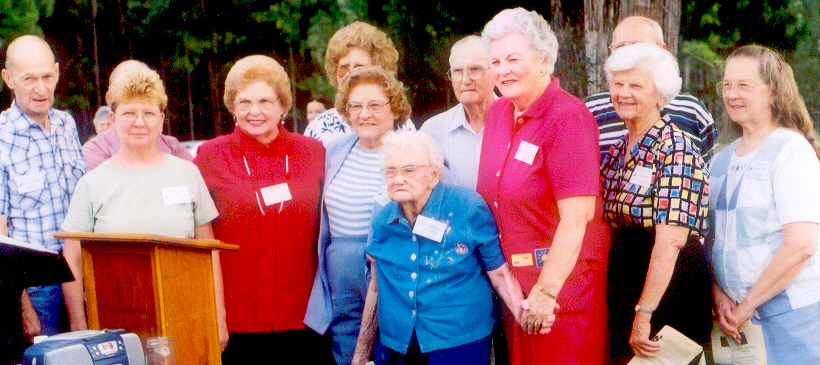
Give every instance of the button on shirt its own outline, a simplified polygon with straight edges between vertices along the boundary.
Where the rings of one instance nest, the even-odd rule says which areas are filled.
[[[75,122],[69,114],[55,109],[49,109],[50,133],[25,114],[14,101],[10,108],[0,114],[0,165],[2,169],[0,185],[0,205],[3,214],[7,216],[7,223],[10,237],[57,251],[62,250],[62,241],[55,239],[53,235],[63,222],[72,195],[78,181],[87,170],[82,154]]]
[[[378,310],[381,343],[398,352],[405,353],[415,330],[422,353],[459,346],[489,336],[492,329],[492,310],[491,285],[482,270],[495,270],[505,263],[497,237],[497,231],[492,215],[483,200],[472,190],[439,183],[434,189],[421,215],[446,224],[447,228],[440,242],[412,233],[412,229],[397,203],[391,202],[374,217],[372,239],[366,252],[376,259],[376,274],[379,290]]]

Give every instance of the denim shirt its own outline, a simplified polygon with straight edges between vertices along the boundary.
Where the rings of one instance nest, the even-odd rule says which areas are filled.
[[[485,272],[499,268],[505,261],[499,245],[497,229],[492,214],[483,199],[473,190],[439,183],[432,191],[421,215],[438,221],[448,226],[439,242],[414,233],[397,202],[390,202],[373,217],[371,241],[365,252],[376,260],[376,276],[379,289],[378,310],[381,343],[396,351],[405,353],[415,330],[422,353],[459,346],[481,339],[490,334],[493,323],[491,287]]]

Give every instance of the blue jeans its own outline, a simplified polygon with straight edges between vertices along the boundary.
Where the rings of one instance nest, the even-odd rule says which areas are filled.
[[[386,347],[381,342],[377,340],[374,346],[375,365],[485,365],[489,364],[490,350],[490,336],[463,345],[445,349],[431,351],[427,353],[420,353],[419,345],[414,331],[406,355]]]
[[[60,314],[62,301],[63,302],[61,285],[53,285],[30,287],[25,289],[30,299],[39,319],[43,335],[53,335],[59,333]]]
[[[332,237],[331,242],[326,251],[326,263],[330,288],[333,313],[333,319],[328,329],[333,342],[332,351],[337,364],[350,364],[358,337],[367,288],[367,284],[365,276],[366,268],[366,261],[364,253],[367,237],[362,235],[357,237]]]

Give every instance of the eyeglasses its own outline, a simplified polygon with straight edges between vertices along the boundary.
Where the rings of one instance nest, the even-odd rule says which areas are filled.
[[[274,100],[264,99],[260,99],[256,101],[253,101],[246,99],[241,100],[236,103],[236,109],[243,112],[251,110],[255,104],[260,110],[265,111],[269,111],[274,109],[276,101],[278,100],[278,95]]]
[[[611,44],[609,47],[610,52],[614,52],[617,49],[622,47],[644,42],[643,40],[626,40],[628,41],[623,41],[616,43]]]
[[[466,69],[466,73],[469,78],[473,80],[478,80],[484,76],[484,72],[491,67],[485,67],[473,66]],[[454,82],[461,82],[465,73],[465,69],[453,69],[447,72],[447,78]]]
[[[393,179],[400,175],[407,177],[415,173],[420,168],[425,167],[429,167],[429,165],[409,165],[399,168],[387,168],[381,169],[387,179]]]
[[[752,92],[754,87],[759,85],[763,85],[764,83],[733,82],[722,81],[716,84],[716,91],[718,95],[722,97],[725,94],[729,92],[733,89],[739,95],[747,95]]]
[[[386,105],[391,103],[392,98],[386,102],[378,101],[374,100],[367,103],[368,104],[349,103],[346,105],[346,109],[350,115],[359,115],[365,106],[372,114],[380,113]]]
[[[144,122],[148,122],[148,123],[157,121],[160,117],[160,114],[152,111],[138,112],[130,110],[115,113],[117,119],[124,121],[128,123],[134,123],[140,115]]]

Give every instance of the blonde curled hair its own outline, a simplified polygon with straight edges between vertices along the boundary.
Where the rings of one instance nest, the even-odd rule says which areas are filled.
[[[111,109],[115,111],[118,105],[136,99],[144,99],[158,104],[161,110],[165,109],[168,100],[163,83],[156,71],[147,68],[134,70],[118,77],[110,86],[108,94],[111,100]]]
[[[403,84],[397,80],[395,72],[384,70],[383,68],[375,66],[365,66],[356,68],[352,70],[342,79],[334,105],[336,109],[349,123],[350,115],[346,107],[349,100],[349,94],[356,87],[360,85],[376,85],[381,87],[386,97],[390,100],[389,104],[392,112],[396,117],[394,124],[394,130],[404,126],[411,113],[411,107],[407,98]]]
[[[336,71],[340,59],[344,57],[354,48],[358,48],[370,55],[373,65],[378,66],[389,71],[397,71],[398,52],[393,43],[384,32],[369,24],[360,21],[356,21],[336,32],[329,41],[325,55],[325,70],[331,85],[338,88],[336,77]]]

